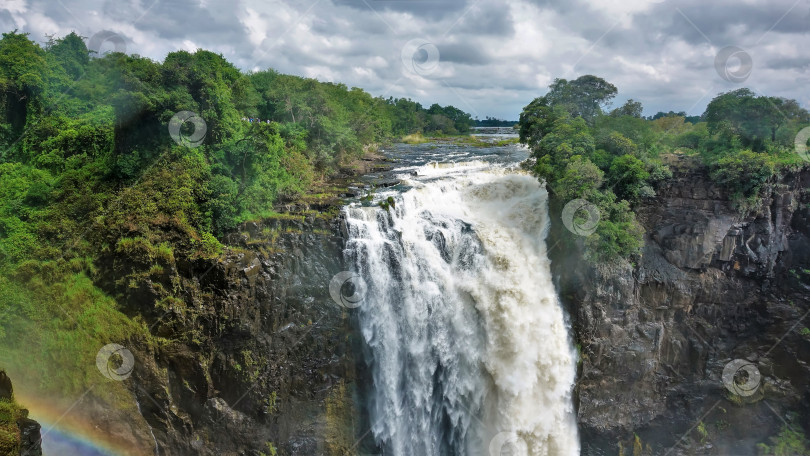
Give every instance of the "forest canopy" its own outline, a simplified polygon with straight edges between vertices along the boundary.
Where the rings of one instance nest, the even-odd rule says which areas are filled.
[[[454,107],[435,104],[426,107],[407,98],[377,98],[358,88],[283,74],[272,70],[244,73],[220,55],[204,50],[171,52],[162,62],[116,52],[99,55],[89,50],[83,38],[73,33],[40,46],[23,33],[9,32],[0,39],[0,331],[0,362],[29,359],[54,360],[25,370],[45,388],[73,391],[88,383],[76,372],[86,372],[83,362],[111,339],[122,340],[147,331],[121,312],[120,302],[144,284],[159,288],[159,280],[175,268],[175,258],[190,261],[217,257],[222,251],[222,236],[242,222],[275,215],[274,206],[313,191],[329,176],[349,170],[355,162],[381,144],[412,133],[465,134],[474,123],[470,115]],[[100,287],[101,271],[117,276],[117,282]],[[158,290],[161,299],[171,301],[177,287]],[[93,328],[90,334],[81,334],[76,328]]]
[[[595,232],[585,238],[586,255],[596,260],[607,261],[620,257],[629,258],[639,253],[643,243],[643,229],[635,219],[634,209],[643,199],[655,197],[655,184],[672,176],[662,158],[668,155],[695,155],[708,168],[711,178],[728,190],[734,203],[741,212],[756,211],[761,203],[760,195],[765,186],[784,171],[808,165],[795,152],[794,142],[798,132],[810,122],[810,114],[794,100],[757,94],[746,88],[716,95],[701,116],[688,116],[683,112],[660,112],[644,119],[641,103],[631,99],[618,108],[606,110],[617,93],[615,86],[596,76],[586,75],[571,81],[557,79],[551,85],[547,94],[535,99],[523,109],[519,123],[520,141],[531,148],[532,171],[547,183],[551,193],[563,202],[580,198],[598,206],[601,218]]]
[[[244,74],[221,56],[205,50],[171,52],[161,64],[140,56],[115,53],[98,56],[88,50],[83,39],[74,33],[61,38],[53,38],[42,48],[22,33],[5,33],[0,43],[0,155],[6,180],[13,176],[28,190],[5,216],[6,233],[15,226],[22,230],[16,242],[4,241],[6,256],[19,259],[20,243],[45,234],[41,230],[14,217],[35,212],[54,226],[63,225],[52,203],[59,201],[60,210],[74,213],[74,220],[90,220],[114,193],[142,178],[151,167],[168,161],[194,176],[183,229],[220,234],[242,221],[272,208],[276,201],[302,193],[316,180],[334,173],[364,153],[364,147],[412,133],[458,134],[468,132],[474,122],[470,115],[452,106],[431,105],[428,109],[411,99],[376,98],[357,88],[277,73],[272,70]],[[167,124],[180,111],[194,112],[204,123],[204,136],[193,152],[179,146],[168,134]]]

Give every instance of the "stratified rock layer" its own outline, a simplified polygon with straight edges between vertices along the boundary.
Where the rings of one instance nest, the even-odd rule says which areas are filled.
[[[734,209],[728,195],[710,181],[704,168],[685,157],[673,161],[675,176],[657,189],[658,197],[644,202],[636,212],[647,233],[642,257],[637,265],[588,266],[576,252],[555,249],[552,264],[563,300],[571,313],[575,340],[582,352],[576,394],[584,454],[616,453],[620,441],[629,452],[636,434],[645,449],[674,455],[698,450],[703,454],[756,454],[755,445],[776,434],[785,422],[810,434],[810,337],[808,312],[810,291],[810,172],[792,173],[769,186],[759,213],[742,215]],[[762,375],[755,393],[745,397],[729,393],[721,378],[725,365],[735,359],[749,360]],[[551,237],[559,237],[562,223],[557,223]],[[706,436],[697,430],[702,421]]]

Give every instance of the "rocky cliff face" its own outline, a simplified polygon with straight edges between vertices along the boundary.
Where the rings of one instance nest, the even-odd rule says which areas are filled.
[[[342,240],[337,219],[273,220],[264,224],[248,223],[227,242],[241,247],[214,264],[178,265],[186,270],[185,276],[199,284],[199,296],[192,296],[192,302],[204,309],[196,317],[201,321],[187,326],[199,328],[210,345],[206,348],[182,345],[155,354],[156,368],[143,377],[144,383],[152,387],[143,394],[159,398],[151,416],[168,445],[183,449],[185,453],[220,454],[224,451],[263,450],[270,455],[267,442],[271,442],[285,454],[296,455],[334,454],[354,440],[352,425],[355,362],[352,336],[347,313],[329,297],[329,280],[342,269]],[[168,321],[183,321],[182,316],[175,315]]]
[[[552,263],[560,294],[571,315],[574,338],[581,352],[576,398],[584,454],[632,454],[635,444],[643,454],[756,454],[756,443],[766,443],[786,425],[810,434],[810,330],[810,301],[810,172],[789,174],[769,187],[759,213],[741,215],[732,206],[728,194],[711,183],[702,167],[682,157],[672,164],[676,176],[657,189],[658,198],[644,202],[637,213],[647,232],[644,252],[637,264],[591,267],[564,242],[551,249]],[[343,238],[339,216],[323,217],[287,217],[243,225],[225,241],[233,247],[216,260],[174,261],[163,278],[154,278],[129,291],[130,312],[139,315],[164,342],[131,341],[137,364],[127,384],[139,406],[138,415],[114,416],[100,404],[85,408],[105,433],[132,444],[138,454],[258,455],[271,453],[269,443],[283,455],[332,455],[358,452],[355,440],[367,427],[359,400],[363,374],[350,313],[332,301],[328,289],[331,278],[343,269]],[[754,385],[742,395],[731,393],[723,379],[724,369],[735,360],[745,360],[736,384]],[[562,223],[553,223],[550,246],[561,238]],[[177,290],[175,301],[160,295],[166,289]]]
[[[650,454],[756,454],[756,443],[767,443],[784,425],[810,434],[810,334],[810,299],[810,172],[792,173],[769,186],[759,213],[742,215],[732,207],[728,194],[710,182],[705,170],[687,157],[673,159],[674,177],[657,189],[658,197],[642,204],[637,213],[646,230],[645,248],[638,264],[592,267],[563,247],[552,251],[553,268],[564,303],[569,309],[581,358],[576,396],[584,454],[614,454],[622,448],[630,454],[633,444]],[[560,236],[561,223],[556,223],[551,238]],[[731,393],[732,388],[748,388],[741,394]]]
[[[139,415],[115,416],[102,410],[103,406],[83,405],[83,414],[93,417],[104,433],[134,448],[133,454],[270,455],[274,447],[280,455],[340,455],[354,443],[357,424],[355,341],[347,312],[332,300],[328,292],[331,278],[342,270],[343,246],[339,217],[290,216],[245,224],[225,240],[230,247],[219,259],[186,261],[181,258],[166,266],[166,276],[148,280],[128,294],[129,312],[140,316],[161,342],[132,341],[127,348],[133,352],[136,366],[126,384],[137,401]],[[175,298],[166,299],[161,291],[173,288]],[[139,421],[120,430],[120,423]],[[117,266],[111,263],[108,270],[115,271]]]

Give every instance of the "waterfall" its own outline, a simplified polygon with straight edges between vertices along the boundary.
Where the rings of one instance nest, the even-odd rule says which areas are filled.
[[[371,432],[386,455],[574,455],[580,453],[571,393],[575,378],[576,355],[570,341],[563,311],[554,292],[545,242],[548,229],[547,193],[535,178],[481,162],[422,166],[408,182],[410,190],[391,193],[395,203],[389,208],[350,206],[345,209],[349,235],[346,250],[347,261],[365,283],[363,302],[356,309],[373,383],[368,403]]]
[[[144,420],[149,430],[151,436],[155,445],[154,450],[154,456],[160,456],[159,445],[154,433],[152,426],[148,423],[144,416]],[[136,396],[134,397],[137,409],[139,415],[143,416],[140,403]]]

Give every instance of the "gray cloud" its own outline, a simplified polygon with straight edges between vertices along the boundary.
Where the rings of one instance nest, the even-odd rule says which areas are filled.
[[[759,92],[795,98],[807,107],[810,101],[804,89],[810,77],[810,53],[805,44],[810,33],[810,0],[765,0],[742,2],[727,0],[608,0],[597,2],[582,0],[515,0],[498,3],[484,0],[274,0],[61,0],[5,0],[0,7],[0,27],[29,32],[32,39],[44,41],[46,34],[63,35],[75,30],[85,37],[106,29],[126,37],[128,51],[161,61],[171,50],[203,48],[218,52],[246,71],[264,68],[361,87],[376,95],[409,97],[424,103],[452,104],[482,117],[488,115],[516,119],[523,106],[544,92],[555,77],[571,79],[586,73],[600,75],[620,88],[616,104],[630,97],[643,102],[647,114],[662,110],[685,110],[699,115],[714,95],[746,85]],[[714,67],[716,52],[730,44],[747,50],[753,62],[751,77],[741,86],[722,79]],[[435,44],[439,51],[439,64],[428,75],[409,72],[403,49],[413,39]]]
[[[391,11],[408,13],[430,21],[440,20],[449,15],[462,12],[469,4],[471,0],[334,0],[335,5],[350,7],[362,11],[370,9],[378,11]]]
[[[441,61],[472,65],[485,65],[491,63],[493,60],[486,55],[486,50],[480,46],[467,42],[462,43],[439,45],[440,54]]]

